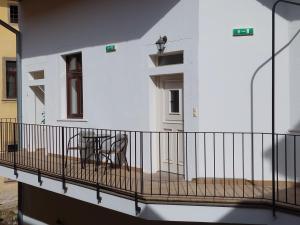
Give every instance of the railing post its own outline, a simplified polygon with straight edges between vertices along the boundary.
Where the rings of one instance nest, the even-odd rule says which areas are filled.
[[[280,0],[273,5],[272,12],[272,201],[273,215],[275,218],[276,214],[276,202],[275,195],[276,197],[275,191],[276,193],[275,186],[275,58],[276,54],[275,43],[275,15],[276,7],[280,1]]]
[[[13,136],[14,140],[13,153],[13,157],[14,171],[14,175],[18,178],[17,166],[16,161],[16,153],[17,149],[16,136],[16,123],[13,123]]]
[[[138,202],[138,195],[136,191],[135,194],[135,198],[134,196],[135,200],[135,205],[136,215],[139,215],[141,212],[141,207],[139,207]]]
[[[96,185],[96,189],[97,197],[96,195],[98,202],[99,205],[102,201],[102,198],[100,194],[100,185],[98,180]]]
[[[40,169],[38,169],[38,182],[40,185],[41,187],[43,182],[42,179],[42,175]]]
[[[144,174],[143,166],[144,162],[143,161],[143,152],[144,154],[143,149],[143,132],[141,132],[140,135],[140,156],[141,172],[141,194],[145,193],[144,192],[144,185],[143,172]]]
[[[64,166],[65,158],[65,142],[64,137],[65,139],[64,131],[64,127],[61,127],[61,137],[62,153],[62,166],[61,164],[62,170],[62,187],[65,193],[67,192],[66,182],[65,175],[65,164]]]

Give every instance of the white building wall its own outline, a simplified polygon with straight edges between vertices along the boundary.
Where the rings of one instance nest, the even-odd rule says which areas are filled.
[[[42,5],[36,4],[36,0],[27,0],[22,3],[23,11],[23,23],[21,27],[23,34],[24,122],[32,122],[32,109],[28,86],[28,72],[35,70],[45,70],[46,98],[46,124],[133,130],[157,130],[153,94],[153,85],[150,77],[164,74],[184,73],[184,115],[185,131],[212,131],[271,132],[271,2],[262,0],[188,0],[170,0],[162,2],[128,0],[120,5],[117,1],[47,1]],[[277,49],[278,53],[276,71],[276,128],[277,132],[285,133],[293,128],[297,120],[297,79],[294,74],[289,80],[289,73],[297,74],[296,50],[289,45],[296,27],[295,16],[287,6],[280,6],[276,17],[277,25]],[[230,135],[226,144],[226,165],[220,166],[223,162],[222,148],[217,147],[215,160],[212,144],[208,143],[206,159],[203,156],[204,146],[197,148],[198,165],[196,169],[194,150],[191,143],[186,159],[188,166],[188,177],[204,176],[203,160],[207,161],[207,176],[212,177],[215,173],[218,178],[224,176],[224,167],[226,177],[232,177],[235,169],[237,178],[242,178],[242,159],[241,136],[236,137],[236,154],[234,159]],[[65,65],[62,55],[82,51],[83,60],[84,120],[67,120],[66,115]],[[247,179],[263,179],[263,172],[266,180],[271,178],[271,141],[267,137],[262,153],[259,136],[254,141],[254,153],[251,147],[251,141],[248,136],[245,141],[245,175]],[[151,65],[149,55],[157,53],[155,43],[160,35],[168,35],[167,52],[184,50],[185,56],[184,65],[155,68]],[[242,27],[254,27],[254,37],[233,37],[231,30]],[[116,44],[118,52],[107,54],[105,50],[105,44]],[[145,158],[149,158],[149,148],[144,148]],[[222,139],[218,136],[216,146],[222,146]],[[198,117],[193,116],[194,107],[198,112]],[[149,170],[148,160],[144,169]],[[252,165],[258,164],[253,172]],[[260,169],[263,161],[265,169]],[[213,165],[218,165],[216,173]]]
[[[290,45],[290,70],[291,68],[290,80],[291,88],[290,86],[291,100],[290,98],[291,110],[290,120],[291,126],[290,128],[292,132],[293,131],[298,133],[300,129],[299,110],[300,110],[299,99],[299,90],[298,85],[300,81],[299,71],[300,67],[299,60],[300,59],[299,52],[300,37],[299,36],[300,23],[299,22],[300,17],[299,8],[297,7],[290,7],[289,10],[289,20],[291,21],[289,27],[290,31],[289,34],[291,39],[293,40]]]
[[[200,129],[210,131],[251,131],[251,82],[254,76],[253,95],[253,130],[257,132],[271,132],[271,62],[269,61],[264,65],[271,56],[271,1],[250,0],[242,1],[232,0],[226,1],[200,1],[200,19],[199,50],[200,102]],[[288,77],[289,71],[289,47],[278,55],[277,68],[277,118],[277,132],[286,132],[289,127],[289,81]],[[284,7],[280,6],[279,10],[283,15],[276,15],[277,25],[277,49],[288,43],[289,37],[288,23]],[[232,32],[233,28],[247,28],[249,27],[254,28],[254,36],[248,37],[233,37]]]
[[[264,0],[152,0],[100,1],[93,0],[83,1],[78,0],[72,1],[64,0],[44,1],[42,5],[38,0],[22,0],[23,17],[21,28],[23,35],[23,114],[24,122],[33,123],[32,99],[29,90],[29,72],[45,70],[46,102],[46,124],[133,130],[156,130],[151,76],[179,73],[184,73],[185,131],[218,131],[271,132],[271,6],[274,1]],[[277,72],[276,130],[283,133],[296,128],[299,120],[297,77],[298,66],[297,39],[288,46],[296,31],[298,23],[296,13],[285,6],[279,6],[277,17]],[[217,136],[217,151],[214,155],[212,144],[208,143],[206,160],[203,156],[204,147],[199,144],[197,150],[198,164],[196,170],[194,149],[191,147],[187,156],[188,166],[188,178],[201,177],[223,176],[225,167],[225,176],[230,179],[235,171],[235,178],[242,178],[242,159],[240,137],[236,139],[236,158],[232,157],[231,135],[226,138],[227,157],[224,165],[221,145],[223,140]],[[82,51],[83,60],[84,120],[67,120],[66,115],[65,65],[62,55]],[[245,179],[263,179],[269,180],[271,176],[270,139],[266,140],[263,150],[256,148],[252,155],[251,142],[247,136],[245,152]],[[160,35],[168,35],[167,51],[185,50],[185,65],[159,68],[151,66],[149,55],[157,53],[155,43]],[[255,34],[251,37],[232,37],[232,29],[253,26]],[[241,221],[224,217],[234,210],[222,208],[222,212],[218,215],[219,221],[234,222]],[[117,52],[108,54],[104,51],[107,44],[116,44]],[[208,216],[194,221],[217,222]],[[265,224],[278,224],[266,216]],[[262,211],[256,212],[250,218],[257,219]],[[193,117],[193,108],[198,109],[198,117]],[[259,146],[259,137],[253,141],[255,146]],[[258,165],[252,174],[252,162]],[[207,163],[206,174],[203,168],[205,159]],[[264,156],[264,171],[260,168]],[[245,212],[237,212],[237,219]],[[73,186],[76,198],[79,192]],[[215,215],[211,208],[205,208],[210,212]],[[154,217],[146,212],[144,216]],[[263,221],[251,221],[256,224]],[[147,157],[148,149],[144,149]],[[284,174],[280,170],[280,178]]]
[[[199,126],[201,131],[256,132],[271,133],[271,52],[272,5],[274,1],[253,0],[239,1],[234,0],[224,1],[211,0],[209,1],[199,1],[199,112]],[[261,135],[254,135],[252,151],[252,144],[251,135],[244,135],[245,149],[242,148],[242,135],[236,134],[235,139],[235,148],[233,149],[233,136],[229,133],[225,138],[225,148],[224,152],[222,135],[216,135],[216,150],[214,154],[213,135],[208,135],[207,141],[206,176],[213,177],[215,173],[217,177],[231,177],[261,180],[271,180],[271,135],[264,136],[263,149]],[[288,6],[280,5],[277,10],[276,21],[276,49],[278,53],[276,64],[276,133],[287,133],[294,125],[290,123],[290,113],[298,119],[295,102],[290,96],[290,74],[292,58],[290,54],[292,47],[289,43],[294,35],[291,29],[291,13]],[[284,137],[279,137],[279,180],[285,176],[284,165]],[[232,32],[234,28],[250,28],[254,28],[254,36],[246,37],[233,37]],[[204,146],[199,148],[199,165],[198,176],[205,177],[204,162]],[[293,139],[288,139],[288,163],[292,165],[293,153]],[[294,179],[294,173],[290,167],[287,172],[288,178]],[[296,82],[291,84],[296,86]]]
[[[50,1],[42,5],[36,4],[35,0],[30,0],[23,3],[24,19],[23,26],[23,66],[25,79],[24,86],[24,106],[29,105],[28,90],[26,78],[31,65],[39,63],[40,67],[46,69],[46,120],[47,124],[69,125],[115,129],[140,130],[157,130],[150,118],[155,107],[150,104],[151,92],[150,88],[151,80],[149,76],[181,72],[185,72],[186,104],[191,105],[197,104],[197,100],[190,97],[194,95],[191,90],[198,90],[197,83],[193,82],[197,79],[197,15],[198,1],[193,0],[189,1],[169,0],[162,3],[146,1],[136,1],[130,0],[120,4],[116,1],[78,1],[61,3],[61,1]],[[83,55],[84,120],[77,123],[66,118],[65,66],[61,55],[81,51]],[[167,51],[186,50],[186,64],[178,68],[170,67],[156,70],[149,65],[149,54],[156,54],[157,50],[155,44],[160,35],[167,35],[169,39]],[[198,130],[197,122],[191,119],[190,113],[186,121],[187,130],[191,129]],[[107,44],[116,44],[117,52],[108,54],[104,51]],[[32,113],[29,108],[24,111],[24,122],[31,121]],[[43,12],[43,17],[37,19],[38,12]],[[52,7],[59,4],[59,8]],[[188,107],[190,112],[192,107]]]

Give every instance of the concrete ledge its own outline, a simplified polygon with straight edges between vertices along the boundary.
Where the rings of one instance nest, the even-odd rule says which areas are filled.
[[[15,177],[13,169],[0,166],[0,175],[10,179],[15,179],[20,182],[58,194],[80,200],[84,202],[89,203],[132,216],[148,220],[172,221],[187,222],[229,223],[250,224],[283,225],[287,223],[290,225],[296,225],[300,224],[300,217],[298,216],[282,212],[278,212],[276,218],[273,217],[271,209],[253,208],[243,208],[236,206],[210,206],[190,205],[153,204],[138,203],[138,205],[141,209],[141,213],[138,215],[136,214],[135,201],[106,193],[101,192],[102,202],[98,204],[96,191],[80,186],[68,183],[67,184],[68,191],[65,193],[62,187],[62,182],[44,177],[42,177],[43,184],[40,186],[37,175],[32,174],[20,171],[18,171],[18,178]],[[44,225],[31,218],[25,216],[23,220],[28,221],[24,224]]]

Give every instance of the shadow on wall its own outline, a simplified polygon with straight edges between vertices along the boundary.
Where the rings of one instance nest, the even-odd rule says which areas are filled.
[[[119,224],[126,225],[178,225],[191,224],[206,225],[202,223],[174,222],[150,221],[141,219],[110,210],[74,199],[36,188],[24,184],[24,190],[26,191],[26,195],[24,195],[24,215],[34,218],[47,224],[60,225],[100,225],[98,224],[113,225]],[[152,215],[153,220],[160,220],[161,218],[157,215]]]
[[[255,131],[254,126],[254,90],[255,80],[257,76],[258,76],[260,71],[268,64],[272,62],[272,57],[271,57],[268,59],[260,65],[254,73],[251,80],[251,117],[251,131],[253,132]],[[277,56],[289,47],[293,42],[299,35],[300,33],[300,28],[296,33],[286,45],[285,45],[276,52],[276,56]]]
[[[275,160],[275,171],[276,200],[282,203],[286,203],[292,205],[300,205],[299,191],[300,171],[300,136],[295,136],[291,134],[276,135]],[[300,20],[300,7],[292,7],[285,4],[281,4],[276,11],[278,15],[290,21]],[[255,78],[258,76],[261,69],[271,62],[272,58],[269,58],[259,66],[253,75],[251,83],[251,127],[254,132],[254,122],[253,95],[255,82]],[[269,224],[278,224],[287,223],[287,219],[289,219],[289,224],[300,224],[300,217],[296,217],[283,219],[281,221],[271,217],[272,213],[270,207],[270,217],[266,218],[260,218],[260,221],[264,221]],[[219,221],[230,221],[239,220],[242,218],[249,218],[249,215],[243,215],[240,209],[236,209]],[[299,35],[300,33],[300,28],[295,34],[291,34],[291,40],[276,53],[278,55],[288,48]],[[271,10],[276,0],[256,0]],[[270,147],[264,151],[265,160],[271,163],[272,161],[272,148]],[[293,128],[298,129],[300,125],[300,121],[298,124],[293,124]],[[257,212],[262,211],[259,208]],[[240,205],[244,205],[243,201]],[[271,19],[271,13],[270,15],[270,21]]]
[[[299,192],[300,172],[300,134],[280,134],[275,137],[276,142],[275,151],[275,170],[276,190],[278,189],[276,196],[278,201],[291,204],[300,205],[300,201],[299,197],[297,197],[300,193],[297,193],[295,191]],[[264,153],[266,160],[272,163],[272,148],[270,147]],[[296,127],[300,127],[300,121],[296,126]]]
[[[251,93],[250,97],[251,117],[250,119],[251,123],[251,131],[255,133],[255,128],[254,113],[255,109],[254,108],[254,94],[255,82],[256,78],[260,75],[260,71],[267,65],[272,63],[271,50],[270,48],[270,57],[259,66],[254,73],[251,80]],[[284,4],[280,4],[277,8],[276,13],[286,19],[290,21],[296,20],[300,20],[300,7],[291,7],[290,5]],[[294,33],[290,35],[292,35],[289,42],[287,43],[283,46],[276,52],[276,56],[280,55],[280,54],[286,50],[292,45],[295,40],[299,38],[300,29],[299,29]],[[256,0],[271,10],[274,4],[277,0]],[[270,14],[270,21],[271,19],[271,12]],[[271,33],[270,35],[270,41],[271,39]],[[297,1],[300,2],[300,0]]]
[[[296,20],[300,20],[300,16],[299,12],[300,8],[299,6],[295,6],[289,5],[285,3],[280,3],[277,8],[276,13],[282,17],[290,21]],[[256,0],[271,10],[274,4],[277,0]],[[300,0],[292,0],[295,2],[299,2],[300,4]],[[271,20],[271,17],[270,18]]]
[[[298,143],[300,137],[295,137],[296,141],[294,144],[294,136],[278,135],[276,139],[277,140],[276,149],[276,154],[278,153],[278,166],[276,164],[276,171],[279,175],[278,176],[282,175],[286,178],[291,179],[295,179],[294,170],[293,171],[293,176],[286,172],[287,169],[293,165],[287,165],[285,161],[294,163],[294,158],[295,154],[294,150],[296,150],[297,163],[300,159],[299,157],[300,153],[300,147]],[[276,13],[286,19],[290,21],[296,20],[300,20],[300,7],[295,7],[283,3],[278,6]],[[251,82],[251,126],[252,132],[255,132],[254,123],[254,90],[255,80],[259,74],[260,70],[272,61],[271,57],[261,64],[254,73]],[[276,53],[276,56],[280,54],[288,48],[295,40],[299,38],[300,30],[299,28],[291,37],[289,42],[278,50]],[[278,0],[256,0],[271,10],[274,4]],[[266,158],[271,161],[272,159],[272,149],[268,149],[265,154]],[[298,124],[294,124],[292,125],[295,130],[299,129],[300,123],[299,121]],[[300,177],[300,171],[296,170],[299,175]],[[300,2],[300,0],[293,0],[297,2]],[[271,19],[271,13],[270,15],[270,21]],[[270,36],[271,39],[271,33]]]
[[[180,0],[128,0],[124,1],[112,0],[86,0],[83,5],[81,0],[59,0],[45,1],[41,5],[39,0],[27,0],[22,3],[24,20],[21,28],[23,35],[23,41],[27,43],[23,48],[23,57],[27,58],[36,56],[47,55],[59,52],[63,52],[81,48],[122,42],[139,39],[142,37],[176,5],[178,4]],[[43,17],[43,23],[38,22],[40,17]],[[31,33],[30,37],[27,41],[27,34]]]
[[[275,157],[275,167],[274,171],[275,177],[275,194],[278,210],[280,216],[277,218],[273,218],[271,204],[272,197],[271,193],[271,171],[270,166],[272,163],[272,159],[271,134],[264,134],[264,141],[261,140],[262,136],[258,135],[254,136],[254,143],[264,143],[263,160],[264,164],[259,158],[262,155],[255,154],[255,158],[253,166],[253,170],[256,173],[251,175],[256,178],[255,182],[251,186],[251,180],[245,190],[247,200],[254,199],[263,204],[269,203],[270,208],[262,204],[259,208],[259,203],[253,206],[251,210],[245,209],[249,201],[245,201],[241,200],[237,206],[218,221],[225,223],[231,223],[244,221],[245,223],[254,224],[258,223],[271,225],[279,225],[286,224],[295,225],[300,224],[300,216],[289,217],[285,214],[280,213],[279,209],[284,209],[282,206],[297,206],[298,210],[300,206],[300,134],[276,134]],[[263,146],[255,144],[254,153],[260,152],[256,149],[261,149]],[[257,171],[256,168],[263,168],[262,183],[260,179],[261,170]],[[253,186],[253,196],[252,193],[252,188]],[[296,125],[299,126],[300,122]],[[264,200],[270,200],[267,202]]]

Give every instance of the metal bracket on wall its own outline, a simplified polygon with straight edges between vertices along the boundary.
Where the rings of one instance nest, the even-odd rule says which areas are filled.
[[[100,186],[98,182],[97,185],[97,197],[98,203],[99,205],[102,201],[102,198],[100,194]]]
[[[41,178],[42,174],[41,176],[41,172],[42,171],[38,170],[38,181],[41,187],[43,182]]]
[[[14,174],[16,177],[17,178],[18,178],[18,174],[17,169],[18,168],[14,167]]]
[[[66,182],[64,177],[62,180],[62,187],[64,191],[64,193],[66,193],[68,189],[66,185]]]
[[[135,193],[135,205],[136,215],[139,215],[141,213],[141,209],[138,205],[138,195],[139,194]]]

